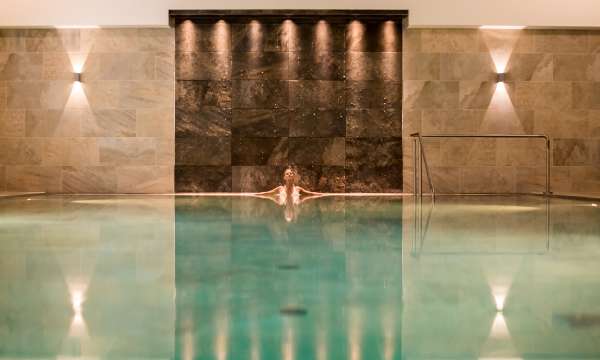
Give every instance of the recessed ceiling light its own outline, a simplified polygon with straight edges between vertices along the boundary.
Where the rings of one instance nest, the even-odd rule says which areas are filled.
[[[525,28],[525,26],[513,25],[483,25],[479,27],[481,28],[479,29],[488,29],[507,30],[521,30]]]

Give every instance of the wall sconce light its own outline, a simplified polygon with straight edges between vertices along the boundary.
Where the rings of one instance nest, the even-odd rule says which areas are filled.
[[[497,75],[496,82],[498,83],[502,83],[504,82],[506,77],[506,73],[497,73]]]
[[[73,80],[76,82],[81,82],[81,73],[76,72],[74,73],[73,74]]]

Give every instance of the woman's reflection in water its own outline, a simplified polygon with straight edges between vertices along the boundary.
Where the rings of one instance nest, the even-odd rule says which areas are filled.
[[[292,167],[288,167],[284,172],[283,177],[283,184],[267,192],[256,193],[255,195],[259,197],[271,200],[284,207],[284,216],[287,222],[291,222],[296,220],[298,216],[300,208],[299,205],[303,202],[307,200],[324,196],[324,194],[310,191],[296,185],[296,183],[299,177],[296,171]]]

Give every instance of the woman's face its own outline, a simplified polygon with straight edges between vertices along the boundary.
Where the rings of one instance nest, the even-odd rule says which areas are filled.
[[[284,173],[283,177],[285,182],[288,183],[290,183],[294,181],[294,173],[292,170],[288,169],[284,172]]]

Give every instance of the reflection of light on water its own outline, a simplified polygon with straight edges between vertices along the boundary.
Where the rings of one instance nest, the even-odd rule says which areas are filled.
[[[82,314],[83,311],[82,306],[85,299],[84,295],[82,290],[73,290],[71,294],[71,300],[72,308],[74,313],[72,321],[70,327],[69,332],[69,336],[74,337],[87,337],[87,327]]]
[[[498,312],[502,312],[504,308],[504,305],[508,290],[507,287],[501,286],[496,286],[492,288],[492,294],[494,298],[496,304],[496,308]]]
[[[327,334],[326,330],[322,328],[318,328],[316,334],[317,332],[316,341],[316,359],[319,360],[327,360],[328,358]]]
[[[359,309],[350,309],[349,314],[349,325],[348,327],[349,335],[348,335],[350,360],[361,360],[362,336],[361,332],[363,327],[362,324],[362,315]]]
[[[216,317],[216,332],[214,344],[214,348],[215,358],[218,360],[223,360],[227,359],[228,352],[229,332],[229,323],[228,314],[224,311],[219,311]]]
[[[394,359],[395,345],[395,327],[394,329],[395,321],[395,315],[392,307],[387,308],[383,307],[381,313],[381,321],[383,330],[384,340],[384,347],[383,352],[385,360],[389,360]]]
[[[293,328],[290,320],[285,319],[284,322],[284,331],[285,331],[283,340],[282,349],[282,360],[294,360],[295,356],[294,350],[295,346],[295,338]]]
[[[504,316],[502,312],[498,312],[495,317],[492,326],[491,330],[490,335],[493,338],[505,339],[510,338],[509,330],[508,329]]]
[[[183,344],[182,343],[183,353],[183,360],[193,360],[195,355],[194,342],[194,340],[193,333],[189,330],[184,333],[182,340]]]

